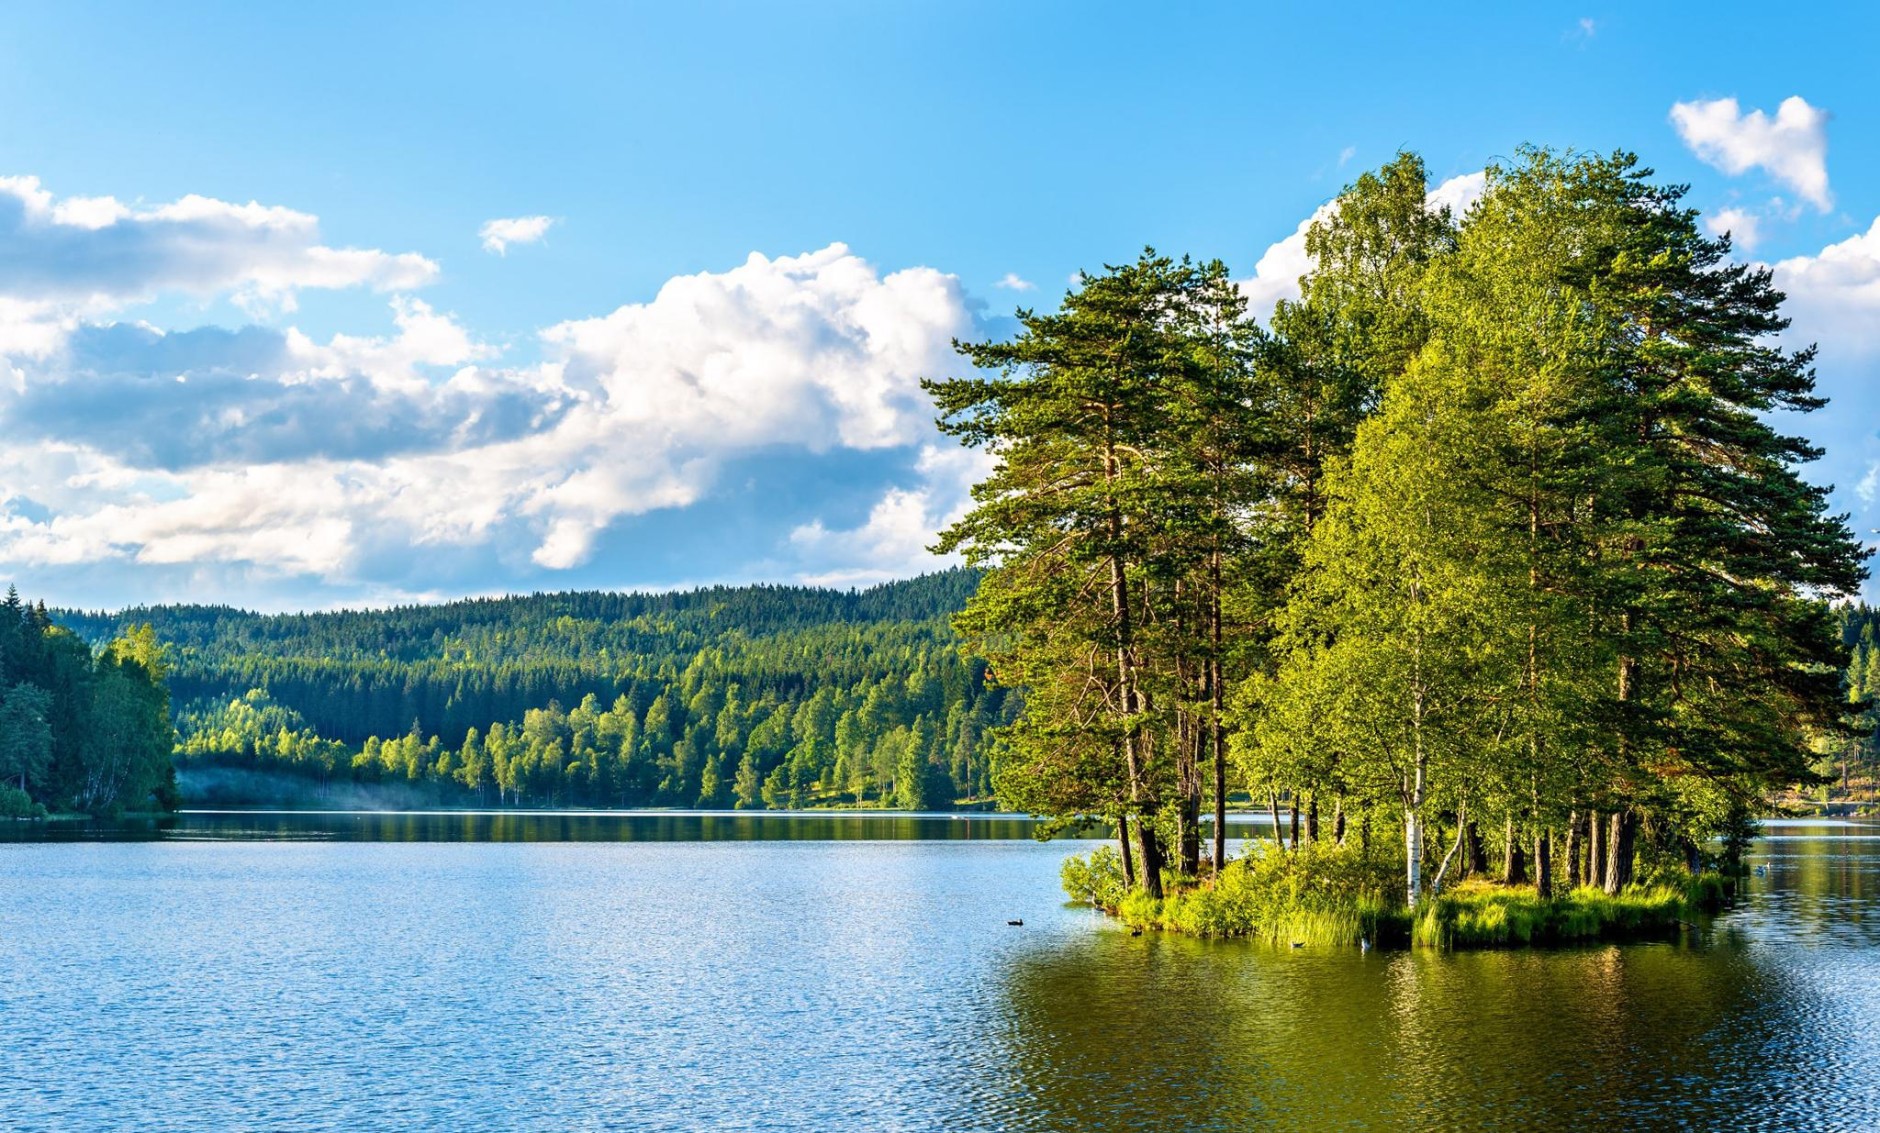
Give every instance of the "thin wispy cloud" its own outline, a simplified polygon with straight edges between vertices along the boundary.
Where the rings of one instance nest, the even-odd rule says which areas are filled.
[[[1036,285],[1032,282],[1023,278],[1012,272],[1008,272],[994,285],[998,288],[1021,292],[1028,292],[1034,290]]]

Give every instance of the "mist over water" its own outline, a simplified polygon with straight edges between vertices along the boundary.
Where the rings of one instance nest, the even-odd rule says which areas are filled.
[[[82,841],[0,845],[0,1115],[19,1128],[1048,1129],[1447,1128],[1520,1127],[1864,1128],[1880,1124],[1880,825],[1772,825],[1751,860],[1767,869],[1740,908],[1680,942],[1456,955],[1272,948],[1128,932],[1060,901],[1057,864],[1089,843],[1036,843],[1017,819],[903,816],[187,814],[169,826],[93,827]]]

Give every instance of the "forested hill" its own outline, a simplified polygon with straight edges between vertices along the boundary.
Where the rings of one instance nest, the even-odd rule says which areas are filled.
[[[109,614],[53,611],[54,619],[90,641],[108,640],[129,626],[149,623],[170,651],[181,763],[293,770],[318,779],[405,780],[538,804],[797,805],[842,801],[935,805],[987,792],[980,735],[1005,717],[1006,697],[983,680],[983,665],[960,657],[948,621],[977,585],[975,572],[955,570],[856,591],[778,586],[718,587],[664,594],[555,593],[375,610],[268,616],[215,606],[155,606]]]

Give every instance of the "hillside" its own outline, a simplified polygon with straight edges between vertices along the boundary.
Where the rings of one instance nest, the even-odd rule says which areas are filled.
[[[539,805],[804,805],[847,801],[934,807],[990,791],[982,734],[1013,707],[956,648],[947,620],[977,585],[972,572],[955,570],[858,591],[776,586],[718,587],[666,594],[556,593],[374,610],[272,616],[200,605],[140,607],[109,614],[54,610],[53,618],[91,642],[109,640],[126,627],[148,622],[170,649],[181,767],[284,771],[321,782],[406,783],[444,801],[463,795]]]

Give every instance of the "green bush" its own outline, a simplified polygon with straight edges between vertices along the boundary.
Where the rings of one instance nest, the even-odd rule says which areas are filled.
[[[1060,870],[1063,889],[1072,900],[1093,905],[1098,908],[1112,911],[1118,908],[1123,899],[1126,887],[1120,857],[1113,847],[1104,845],[1083,856],[1073,855],[1065,860]]]
[[[1246,937],[1278,944],[1406,944],[1443,949],[1520,946],[1672,934],[1697,910],[1719,907],[1728,896],[1728,880],[1713,873],[1694,876],[1671,870],[1654,873],[1614,897],[1590,885],[1543,902],[1530,887],[1509,887],[1485,881],[1466,881],[1423,901],[1414,916],[1403,904],[1394,861],[1365,856],[1353,848],[1322,844],[1288,852],[1264,846],[1250,856],[1232,861],[1217,879],[1172,884],[1160,901],[1124,886],[1120,858],[1110,846],[1065,861],[1062,871],[1065,889],[1073,898],[1110,911],[1127,924],[1206,937]]]
[[[1106,846],[1083,858],[1072,858],[1063,867],[1064,888],[1073,897],[1112,911],[1126,923],[1210,937],[1251,937],[1276,943],[1355,944],[1361,939],[1375,940],[1405,931],[1388,898],[1394,880],[1389,863],[1363,857],[1356,849],[1324,844],[1284,853],[1265,846],[1255,855],[1231,861],[1216,880],[1171,886],[1159,902],[1140,891],[1125,891],[1118,856]]]
[[[34,801],[24,792],[13,786],[0,785],[0,818],[11,819],[34,819],[45,818],[48,812],[42,805]]]

